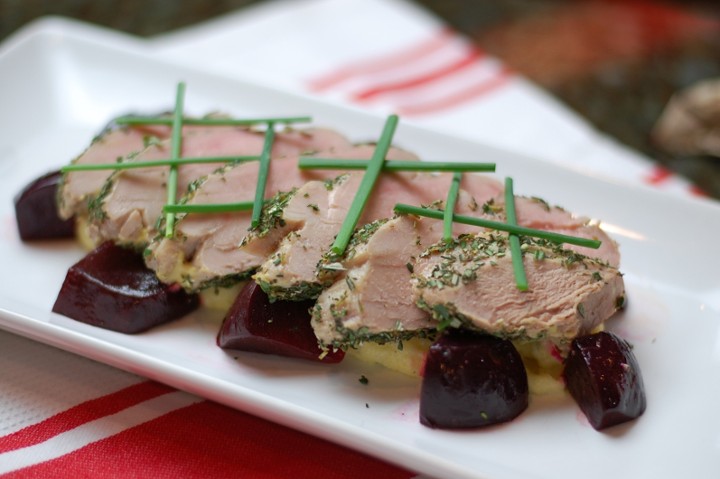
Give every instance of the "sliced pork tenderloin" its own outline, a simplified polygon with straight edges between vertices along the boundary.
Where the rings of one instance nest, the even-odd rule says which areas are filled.
[[[408,216],[373,223],[356,232],[345,256],[329,267],[337,280],[320,294],[313,315],[313,324],[321,344],[334,347],[349,346],[361,341],[388,341],[426,333],[426,328],[433,328],[438,324],[428,318],[429,313],[417,308],[410,281],[411,273],[415,268],[415,261],[428,246],[439,241],[442,228],[442,221]],[[577,218],[561,208],[549,206],[541,199],[516,197],[516,210],[519,223],[524,226],[602,240],[603,244],[600,250],[582,249],[615,265],[619,262],[619,252],[616,244],[603,232],[584,218]],[[494,198],[481,206],[482,216],[497,221],[505,221],[504,204]],[[455,223],[455,234],[475,233],[484,229]],[[463,199],[461,194],[458,214],[462,214]],[[356,238],[363,238],[360,246],[355,246]],[[322,262],[319,277],[323,278]]]
[[[260,225],[255,231],[251,231],[251,211],[216,214],[189,214],[180,216],[176,224],[174,235],[170,238],[156,238],[147,249],[146,262],[163,282],[179,282],[187,289],[194,290],[216,285],[226,285],[246,278],[276,250],[280,241],[295,226],[279,216],[297,188],[314,181],[325,191],[324,180],[335,178],[340,172],[336,170],[302,170],[298,168],[298,156],[271,160],[266,188],[266,197],[268,201],[264,207]],[[198,183],[185,202],[189,204],[228,203],[254,200],[259,165],[256,161],[228,167],[209,175]],[[367,145],[353,146],[336,146],[320,153],[339,158],[370,158],[374,148]],[[409,153],[392,149],[391,154],[404,159],[415,158]]]
[[[130,158],[147,148],[148,142],[155,138],[167,138],[170,134],[170,128],[162,126],[147,126],[119,127],[111,126],[104,129],[80,155],[72,161],[72,164],[110,164]],[[63,180],[59,188],[58,203],[60,216],[65,220],[77,215],[82,216],[87,214],[88,202],[96,196],[112,173],[112,170],[96,170],[94,171],[81,171],[69,172],[63,175]]]
[[[144,246],[155,236],[157,223],[167,198],[168,167],[152,167],[140,169],[116,171],[108,178],[90,212],[89,236],[97,243],[109,240],[138,247]],[[196,130],[193,134],[184,135],[181,154],[186,157],[231,156],[260,155],[264,142],[264,133],[253,129],[230,126],[213,126]],[[274,158],[348,145],[348,139],[330,130],[288,130],[277,133],[271,155]],[[221,163],[200,163],[178,166],[178,197],[182,197],[192,183],[225,165]],[[132,161],[146,161],[151,159],[166,158],[170,157],[170,144],[168,140],[152,143]]]
[[[282,241],[277,251],[264,262],[253,277],[273,299],[299,300],[317,297],[323,289],[333,282],[338,271],[332,266],[335,261],[326,257],[334,239],[342,225],[362,179],[362,173],[354,172],[343,176],[328,187],[309,184],[298,190],[288,202],[282,213],[282,223],[293,230]],[[359,227],[377,220],[392,217],[395,204],[402,203],[429,205],[446,197],[452,178],[450,173],[433,174],[421,172],[386,172],[380,176],[359,221]],[[478,204],[497,195],[503,189],[501,184],[487,176],[474,174],[464,176],[461,187],[469,193],[474,200],[462,214],[478,213]]]
[[[379,220],[362,227],[353,236],[346,252],[335,264],[342,268],[332,284],[321,292],[312,313],[312,325],[321,346],[337,348],[356,347],[369,340],[380,343],[405,340],[415,336],[422,336],[436,328],[436,322],[429,314],[416,306],[411,283],[415,262],[422,252],[443,237],[443,223],[432,219],[403,215],[387,220]],[[460,214],[473,213],[477,208],[474,198],[461,190],[455,210]],[[465,234],[478,228],[454,223],[453,235]]]
[[[413,291],[418,306],[432,314],[441,327],[467,327],[498,336],[525,340],[548,339],[559,344],[566,344],[577,336],[591,331],[614,314],[624,303],[624,286],[621,273],[605,261],[588,257],[544,240],[522,237],[523,262],[530,290],[520,292],[516,284],[507,234],[486,231],[471,235],[462,236],[451,243],[438,243],[422,254],[414,265]]]
[[[600,224],[584,216],[577,216],[559,206],[552,206],[541,198],[533,197],[515,196],[516,214],[518,224],[525,227],[549,231],[584,238],[601,240],[601,246],[597,249],[567,244],[564,247],[590,257],[599,258],[607,262],[614,267],[619,267],[620,261],[620,253],[617,243],[602,229]],[[485,203],[482,207],[485,218],[497,221],[506,221],[504,195],[501,195]]]

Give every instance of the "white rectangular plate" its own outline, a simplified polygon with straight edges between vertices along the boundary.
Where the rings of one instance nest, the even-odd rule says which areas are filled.
[[[50,22],[13,38],[0,52],[0,243],[0,327],[19,334],[122,368],[365,452],[429,475],[459,478],[504,478],[712,477],[720,470],[720,283],[717,246],[720,235],[720,208],[714,202],[670,197],[651,190],[606,181],[403,124],[398,129],[396,142],[428,159],[466,159],[498,162],[498,177],[514,176],[517,194],[535,195],[592,218],[601,218],[622,249],[629,304],[625,312],[611,322],[611,327],[634,344],[647,388],[648,410],[638,421],[599,434],[587,424],[569,396],[561,399],[533,398],[529,410],[513,422],[484,430],[456,432],[430,430],[417,421],[419,381],[353,361],[331,367],[253,354],[227,354],[214,345],[219,318],[202,312],[140,335],[128,336],[86,326],[50,312],[68,267],[84,254],[73,242],[21,243],[17,237],[11,199],[29,181],[66,163],[81,151],[109,118],[121,113],[162,111],[171,107],[177,81],[188,82],[187,111],[195,115],[219,109],[238,116],[312,115],[317,124],[332,126],[359,141],[378,137],[384,118],[164,63],[144,53],[140,45],[118,37]],[[361,374],[371,379],[368,385],[359,384]]]

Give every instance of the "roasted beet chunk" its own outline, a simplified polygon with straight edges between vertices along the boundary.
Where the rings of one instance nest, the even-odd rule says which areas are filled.
[[[646,401],[640,369],[629,344],[624,340],[609,332],[602,332],[574,339],[570,352],[565,362],[565,377],[568,390],[595,429],[599,430],[637,418],[645,411]]]
[[[79,321],[111,330],[126,333],[137,333],[178,318],[197,308],[199,304],[197,295],[188,294],[178,286],[171,286],[161,283],[152,271],[145,267],[141,254],[117,246],[109,242],[101,245],[69,269],[62,287],[52,311]]]
[[[59,217],[56,203],[58,187],[62,175],[58,170],[47,174],[35,180],[26,186],[16,197],[14,201],[17,225],[20,237],[23,241],[63,238],[72,238],[74,234],[74,219],[64,220]]]
[[[338,350],[323,355],[311,326],[309,309],[314,305],[314,301],[276,301],[271,303],[259,285],[251,281],[243,288],[225,317],[216,342],[222,348],[233,349],[300,358],[328,363],[338,363],[344,358],[344,351]]]
[[[427,357],[420,401],[420,423],[433,428],[470,428],[486,426],[512,420],[528,407],[528,385],[527,376],[521,357],[510,341],[491,336],[461,331],[453,331],[442,336],[431,346]]]

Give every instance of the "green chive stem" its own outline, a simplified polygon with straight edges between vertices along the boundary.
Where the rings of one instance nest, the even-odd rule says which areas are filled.
[[[260,162],[255,192],[254,204],[252,212],[251,223],[251,228],[256,228],[260,223],[266,188],[271,152],[275,136],[274,126],[274,122],[268,122],[265,134],[265,139],[262,152],[259,161]]]
[[[523,291],[528,290],[528,283],[523,262],[523,255],[520,244],[520,240],[517,234],[510,233],[509,238],[511,251],[511,255],[516,283],[518,290]],[[505,177],[505,206],[507,223],[517,227],[517,221],[513,188],[513,181],[511,177]]]
[[[515,234],[539,238],[558,243],[574,244],[574,245],[596,249],[600,247],[602,241],[591,239],[578,237],[547,231],[512,225],[506,223],[498,222],[481,218],[461,215],[453,215],[453,221],[459,223],[482,227]],[[394,209],[396,213],[403,214],[409,214],[437,219],[444,219],[444,210],[433,210],[405,204],[397,203]]]
[[[73,164],[64,166],[60,170],[61,172],[107,170],[119,170],[143,168],[163,166],[178,166],[186,164],[215,163],[239,163],[258,160],[260,156],[220,156],[218,157],[187,157],[176,159],[168,158],[170,159],[143,161],[130,161],[117,163],[99,164]]]
[[[496,165],[492,163],[460,162],[422,161],[392,160],[386,160],[383,166],[383,170],[388,171],[431,171],[436,172],[441,171],[494,172]],[[297,166],[302,169],[337,169],[358,170],[367,169],[370,160],[360,159],[339,159],[307,157],[301,157]]]
[[[458,172],[453,173],[452,181],[448,193],[445,206],[443,222],[444,222],[443,239],[446,243],[452,241],[453,237],[453,216],[457,200],[460,185],[462,178],[462,172]]]
[[[313,121],[311,117],[305,116],[301,117],[256,118],[246,119],[216,118],[183,118],[182,122],[186,125],[228,126],[238,126],[258,124],[277,123],[305,123]],[[115,123],[126,125],[172,125],[174,120],[172,118],[160,117],[149,117],[125,116],[114,119]]]
[[[247,211],[252,209],[255,202],[251,202],[246,202],[229,203],[207,204],[183,204],[165,205],[163,209],[166,213],[170,212],[175,213],[221,213],[228,212]]]
[[[179,159],[181,155],[182,143],[182,125],[184,104],[185,82],[180,82],[177,86],[176,101],[172,125],[171,150],[171,159]],[[178,175],[178,165],[170,165],[167,190],[167,204],[171,205],[176,204]],[[171,237],[174,230],[175,214],[169,211],[166,215],[166,222],[165,237]]]
[[[332,252],[339,255],[344,253],[347,246],[377,180],[382,170],[386,155],[391,145],[393,136],[397,126],[399,119],[397,115],[389,115],[386,121],[380,138],[378,141],[372,157],[368,164],[358,189],[339,232],[331,248]]]

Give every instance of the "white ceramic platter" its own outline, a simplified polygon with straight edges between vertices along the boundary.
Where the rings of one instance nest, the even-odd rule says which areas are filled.
[[[401,123],[395,142],[427,158],[496,161],[498,177],[513,176],[517,194],[537,195],[581,214],[601,219],[621,247],[629,301],[628,308],[610,327],[634,343],[647,388],[648,408],[641,420],[601,433],[591,429],[570,399],[533,399],[529,410],[514,422],[484,430],[453,432],[425,429],[417,420],[419,381],[350,360],[335,367],[252,354],[227,354],[214,345],[219,318],[202,312],[140,335],[128,336],[86,326],[50,312],[68,267],[84,254],[73,242],[21,243],[17,236],[11,199],[30,180],[62,165],[78,154],[111,116],[129,112],[154,112],[171,108],[177,81],[187,81],[186,110],[193,115],[221,109],[237,116],[312,115],[317,124],[330,125],[358,140],[376,139],[385,119],[348,109],[163,63],[144,52],[140,43],[95,31],[78,31],[64,23],[50,22],[16,36],[0,50],[0,137],[0,328],[122,368],[365,452],[429,475],[458,478],[506,478],[716,477],[720,470],[720,283],[719,267],[720,207],[708,201],[670,197],[651,190],[602,180]],[[369,385],[359,384],[361,374],[369,378]]]

